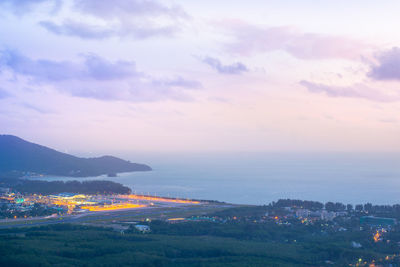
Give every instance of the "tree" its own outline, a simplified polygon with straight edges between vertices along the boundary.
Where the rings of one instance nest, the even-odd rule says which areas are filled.
[[[363,205],[361,204],[359,204],[355,206],[355,210],[358,212],[362,212],[363,210]]]
[[[326,203],[325,204],[325,209],[328,211],[335,211],[335,204],[332,202],[328,202]]]
[[[351,204],[347,204],[346,209],[349,213],[350,212],[353,210],[353,206]]]
[[[364,211],[368,212],[372,212],[373,208],[372,204],[370,203],[366,203],[368,204],[364,204]]]

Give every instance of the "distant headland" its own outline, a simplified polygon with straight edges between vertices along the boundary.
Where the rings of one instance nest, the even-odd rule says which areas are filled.
[[[44,175],[51,175],[77,177],[86,177],[104,175],[114,176],[118,173],[125,172],[148,171],[153,170],[148,165],[130,162],[113,156],[105,156],[94,158],[81,158],[54,150],[47,147],[32,143],[15,136],[9,135],[0,135],[0,173],[4,174],[9,173],[23,174],[30,173]]]

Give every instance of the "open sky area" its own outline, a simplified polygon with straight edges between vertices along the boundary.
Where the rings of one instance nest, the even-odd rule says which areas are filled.
[[[398,31],[400,8],[400,1],[344,0],[330,1],[294,0],[266,1],[256,0],[183,1],[175,0],[1,0],[0,5],[0,133],[18,135],[25,139],[64,151],[201,151],[303,151],[400,152],[400,35]]]

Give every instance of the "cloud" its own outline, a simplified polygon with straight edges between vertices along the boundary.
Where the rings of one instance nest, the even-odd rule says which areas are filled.
[[[156,36],[172,36],[180,30],[180,20],[185,20],[190,17],[178,6],[167,6],[152,0],[117,0],[113,1],[103,0],[75,0],[72,10],[72,12],[92,18],[90,24],[83,19],[79,20],[67,19],[61,23],[57,23],[47,20],[38,23],[48,31],[58,35],[74,36],[84,39],[100,39],[109,38],[115,36],[119,37],[128,36],[137,39],[144,39]]]
[[[82,39],[102,39],[109,38],[115,36],[130,36],[136,39],[144,39],[156,36],[171,36],[178,30],[175,26],[156,27],[140,25],[128,25],[111,26],[109,27],[83,23],[69,20],[68,20],[59,25],[54,23],[50,21],[43,21],[39,22],[39,26],[40,25],[50,32],[57,35],[61,35],[78,37]]]
[[[111,62],[92,54],[83,56],[83,63],[76,63],[68,61],[55,61],[42,59],[36,60],[27,57],[15,51],[9,50],[0,51],[0,67],[4,68],[5,67],[10,69],[15,73],[30,76],[39,81],[52,81],[75,80],[85,80],[89,79],[98,80],[110,80],[119,79],[131,76],[136,76],[138,74],[135,68],[135,63],[128,61],[121,61]]]
[[[241,74],[248,71],[248,69],[243,63],[239,62],[234,63],[229,65],[223,65],[219,59],[210,57],[206,57],[201,61],[204,63],[210,66],[216,70],[220,73],[225,74]]]
[[[358,59],[362,52],[370,48],[369,45],[359,41],[340,36],[332,36],[328,35],[302,32],[292,27],[265,27],[252,25],[239,21],[232,21],[223,23],[223,27],[228,30],[229,35],[234,38],[230,43],[226,44],[226,48],[230,53],[245,55],[249,55],[280,50],[284,51],[297,58],[302,59],[330,59],[335,58],[354,59]]]
[[[352,98],[358,98],[365,99],[370,101],[379,102],[395,102],[400,101],[400,94],[392,95],[385,94],[380,91],[376,89],[371,88],[363,84],[356,84],[352,86],[346,87],[325,85],[323,84],[315,83],[303,80],[299,84],[307,88],[309,92],[313,93],[317,93],[324,94],[330,97],[339,98],[339,97]]]
[[[57,35],[75,36],[84,39],[101,39],[110,37],[114,35],[114,30],[110,29],[105,29],[101,27],[94,25],[90,25],[78,22],[67,20],[62,25],[58,25],[50,21],[42,21],[38,23],[47,30]]]
[[[152,0],[115,0],[111,1],[107,0],[75,0],[75,8],[79,11],[84,13],[89,14],[102,18],[115,18],[120,17],[125,15],[134,16],[168,16],[174,18],[180,17],[187,18],[188,16],[181,7],[177,6],[168,7],[168,6],[160,4],[159,2]]]
[[[60,9],[62,4],[62,0],[1,0],[0,2],[0,6],[10,9],[14,14],[19,15],[23,15],[30,12],[37,6],[43,4],[50,4],[51,8],[51,12],[55,12]]]
[[[0,99],[2,99],[7,98],[11,96],[7,91],[1,88],[0,89]]]
[[[395,123],[397,124],[399,121],[396,119],[388,118],[384,119],[379,119],[378,121],[382,123],[388,123],[392,124]]]
[[[85,56],[84,64],[87,70],[87,75],[92,78],[98,80],[110,80],[119,79],[132,76],[137,76],[142,74],[136,71],[136,66],[134,62],[130,61],[126,61],[120,60],[121,61],[111,62],[106,60],[96,55],[93,54]]]
[[[367,75],[370,77],[377,80],[400,80],[400,48],[395,47],[390,50],[380,53],[377,57],[377,64],[372,65],[370,73]]]
[[[141,101],[154,101],[167,100],[190,101],[193,99],[185,92],[188,90],[202,88],[201,82],[184,78],[180,76],[172,78],[165,78],[161,79],[137,70],[135,62],[131,61],[109,61],[103,58],[93,54],[82,56],[81,61],[77,62],[69,61],[58,61],[42,59],[32,59],[14,51],[6,50],[0,52],[0,69],[6,69],[18,75],[28,76],[41,85],[49,85],[57,90],[74,96],[101,100],[114,101],[114,100],[140,102]]]
[[[42,114],[50,114],[55,112],[45,109],[41,108],[31,104],[27,103],[23,103],[21,104],[24,108],[35,111]]]
[[[180,76],[179,76],[172,79],[156,80],[153,81],[153,84],[156,85],[161,86],[176,87],[180,88],[178,87],[189,89],[199,89],[203,87],[201,83],[197,81],[184,79]]]
[[[124,83],[112,84],[102,84],[92,85],[94,84],[75,86],[61,89],[73,96],[85,98],[95,99],[103,101],[117,101],[140,102],[150,102],[170,100],[185,102],[194,101],[193,97],[186,93],[186,88],[181,88],[160,84],[156,84],[149,80],[137,80],[133,81],[129,81]]]
[[[151,77],[147,75],[142,75],[144,76],[124,81],[119,81],[115,83],[79,83],[74,86],[69,86],[63,89],[70,94],[78,97],[89,98],[106,101],[118,101],[141,102],[150,102],[166,100],[171,100],[187,102],[195,100],[186,91],[203,87],[200,82],[181,78],[167,79],[162,79]]]

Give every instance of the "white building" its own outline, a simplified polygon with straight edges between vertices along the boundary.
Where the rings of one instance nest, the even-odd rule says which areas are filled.
[[[151,231],[149,226],[147,225],[135,225],[135,228],[139,231],[143,233],[147,233]]]
[[[296,217],[301,218],[308,218],[310,215],[310,210],[306,209],[300,209],[296,210]]]

